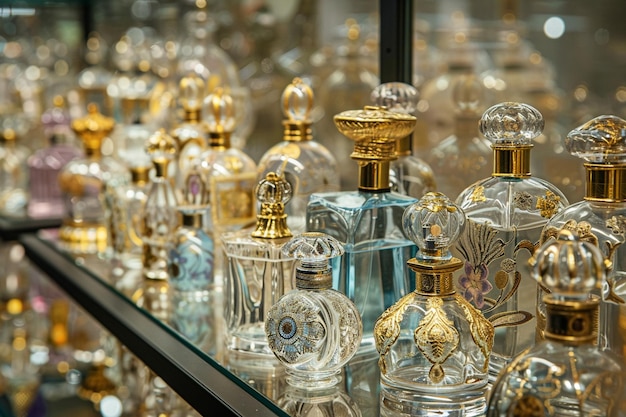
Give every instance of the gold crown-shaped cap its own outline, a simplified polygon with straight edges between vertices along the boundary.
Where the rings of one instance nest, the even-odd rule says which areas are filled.
[[[87,148],[92,149],[100,147],[102,141],[113,129],[115,125],[114,119],[103,115],[100,113],[96,104],[91,103],[87,106],[88,114],[81,118],[73,120],[71,126],[73,130],[81,139]]]

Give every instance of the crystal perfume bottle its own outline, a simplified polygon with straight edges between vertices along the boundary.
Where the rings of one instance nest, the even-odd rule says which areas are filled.
[[[283,91],[282,98],[283,113],[285,117],[283,121],[284,131],[283,141],[270,148],[261,158],[258,165],[259,178],[263,179],[268,172],[274,172],[285,177],[291,185],[293,195],[286,209],[288,226],[295,234],[305,231],[306,208],[310,195],[314,193],[332,192],[339,191],[339,175],[337,163],[332,153],[325,147],[313,139],[311,124],[311,113],[314,102],[313,91],[306,83],[299,78],[295,78]]]
[[[381,375],[381,402],[385,408],[398,409],[411,415],[430,415],[435,410],[450,416],[475,416],[484,415],[486,405],[485,388],[488,382],[488,362],[494,338],[494,327],[484,316],[454,289],[453,272],[463,267],[463,261],[452,256],[449,249],[461,234],[465,221],[464,213],[443,194],[430,192],[406,210],[402,218],[405,230],[419,248],[415,257],[406,263],[416,274],[416,288],[383,313],[376,323],[374,331],[377,349],[380,355],[379,364]]]
[[[484,96],[484,88],[475,75],[458,75],[450,88],[452,99],[455,105],[453,123],[454,133],[445,138],[432,149],[427,158],[428,162],[437,174],[439,191],[454,198],[460,194],[468,185],[485,178],[491,174],[492,164],[492,152],[489,140],[480,135],[478,127],[482,112]]]
[[[492,176],[471,185],[458,196],[456,202],[464,211],[468,219],[465,229],[455,245],[455,256],[466,261],[457,282],[459,292],[485,315],[495,326],[495,339],[490,362],[490,375],[494,378],[502,367],[516,355],[534,343],[534,326],[530,325],[536,306],[536,283],[531,279],[527,261],[537,247],[543,227],[549,219],[562,210],[568,204],[566,199],[556,187],[544,180],[532,177],[529,170],[532,139],[540,135],[543,128],[542,115],[532,107],[522,103],[506,102],[495,105],[485,111],[480,122],[481,133],[492,142],[494,167]]]
[[[306,389],[322,389],[337,384],[341,379],[339,375],[341,369],[354,355],[358,349],[362,334],[362,327],[359,313],[354,304],[344,295],[332,289],[332,268],[328,259],[342,255],[343,246],[335,239],[322,233],[313,232],[298,235],[284,245],[282,249],[283,256],[298,260],[295,275],[296,289],[287,293],[276,302],[269,311],[265,324],[265,330],[270,348],[287,369],[287,381],[290,386]]]
[[[74,254],[96,254],[109,256],[111,251],[110,247],[115,238],[113,234],[117,231],[110,227],[112,202],[109,197],[114,189],[128,183],[128,173],[126,168],[114,159],[103,155],[101,149],[102,142],[113,129],[114,120],[101,114],[95,104],[89,104],[87,116],[72,121],[72,128],[83,142],[84,157],[72,160],[59,172],[59,183],[64,196],[68,213],[59,231],[60,244],[62,248]]]
[[[16,143],[17,139],[16,131],[11,128],[2,128],[0,131],[0,213],[7,215],[23,215],[28,202],[28,177],[27,160],[30,152],[25,148]]]
[[[410,134],[415,124],[415,117],[406,114],[391,112],[383,108],[367,106],[364,110],[347,111],[335,116],[335,121],[340,132],[355,142],[354,151],[351,156],[358,164],[358,191],[316,194],[312,194],[307,210],[307,230],[325,233],[334,237],[344,245],[345,255],[333,261],[333,288],[345,294],[356,304],[363,321],[363,351],[374,349],[373,330],[376,319],[389,307],[412,288],[412,276],[403,265],[414,255],[415,245],[405,236],[401,222],[404,209],[417,199],[390,191],[389,164],[395,157],[395,141]]]
[[[168,176],[168,166],[176,156],[177,150],[175,140],[162,129],[153,134],[146,143],[146,152],[150,155],[155,171],[155,175],[151,182],[144,207],[143,214],[143,273],[146,278],[153,279],[168,279],[169,251],[171,247],[174,233],[178,225],[176,211],[178,203]]]
[[[492,417],[525,415],[584,416],[616,416],[621,415],[619,403],[624,394],[624,370],[609,352],[603,351],[595,344],[594,323],[597,319],[599,298],[589,294],[598,290],[603,286],[605,265],[603,255],[595,244],[569,230],[561,230],[555,238],[543,244],[531,260],[533,267],[533,277],[551,292],[543,298],[546,305],[546,323],[545,340],[518,356],[503,370],[493,386],[487,416]]]
[[[433,171],[425,161],[413,155],[412,148],[412,135],[396,140],[396,151],[397,159],[390,162],[390,173],[391,189],[396,192],[418,198],[427,193],[435,190],[436,186]],[[416,88],[408,84],[395,82],[382,84],[374,89],[371,95],[371,100],[377,105],[386,107],[392,111],[409,114],[415,113],[419,96]]]
[[[222,236],[223,247],[227,258],[224,275],[225,318],[228,334],[227,346],[231,353],[255,354],[257,362],[263,354],[273,360],[272,353],[268,346],[264,328],[264,323],[269,310],[284,294],[294,288],[293,278],[294,260],[280,252],[283,246],[292,235],[286,223],[285,204],[290,200],[292,192],[290,184],[282,177],[270,171],[259,183],[256,190],[257,198],[260,203],[260,211],[257,216],[257,222],[254,228],[227,233]]]
[[[565,147],[571,154],[584,160],[584,166],[586,173],[586,188],[584,200],[573,204],[549,220],[543,229],[542,241],[558,235],[559,230],[565,229],[577,232],[581,240],[593,243],[601,250],[605,258],[612,263],[602,294],[604,301],[600,307],[600,322],[598,343],[601,348],[608,349],[622,357],[626,357],[626,335],[616,330],[615,324],[626,317],[626,244],[626,164],[626,121],[616,116],[606,115],[594,118],[571,131],[566,137]],[[540,302],[538,313],[538,328],[540,338],[545,322],[545,310]]]

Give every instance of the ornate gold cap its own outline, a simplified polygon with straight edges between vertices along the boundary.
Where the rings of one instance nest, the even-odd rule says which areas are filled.
[[[218,87],[204,99],[203,108],[204,119],[209,136],[209,146],[213,148],[220,148],[225,149],[230,148],[230,137],[235,128],[235,111],[232,97],[225,92],[223,88]]]
[[[129,168],[131,176],[131,183],[139,185],[145,185],[150,180],[149,175],[150,177],[150,170],[153,168],[149,166],[132,166]]]
[[[310,113],[313,107],[314,97],[312,89],[301,78],[297,77],[284,90],[281,98],[283,114],[285,118],[283,121],[284,131],[284,140],[289,141],[312,140]]]
[[[93,103],[91,103],[87,106],[88,114],[81,118],[73,120],[71,126],[73,130],[82,140],[87,154],[94,153],[99,153],[103,139],[112,131],[115,125],[115,122],[113,118],[107,117],[99,113],[97,105]]]
[[[155,169],[155,175],[158,177],[162,177],[167,176],[167,170],[169,163],[175,156],[177,152],[176,142],[173,137],[166,133],[165,129],[160,129],[150,136],[146,141],[145,149],[147,154],[149,155]]]
[[[252,232],[251,236],[256,238],[277,239],[291,237],[292,234],[288,227],[286,222],[287,216],[284,210],[284,205],[291,199],[292,191],[290,183],[280,176],[273,172],[269,172],[264,179],[260,181],[256,188],[257,199],[260,203],[260,210],[257,216],[257,220],[256,229]]]
[[[179,100],[185,112],[185,122],[196,122],[200,120],[200,116],[204,94],[205,94],[205,83],[203,79],[195,73],[191,73],[191,74],[182,78],[179,84]]]

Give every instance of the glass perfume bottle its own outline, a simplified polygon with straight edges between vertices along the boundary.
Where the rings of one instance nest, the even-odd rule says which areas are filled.
[[[454,289],[453,272],[463,267],[463,261],[452,256],[449,249],[459,237],[465,223],[464,213],[443,194],[431,192],[405,210],[403,217],[404,229],[418,247],[417,255],[406,263],[416,274],[416,289],[399,300],[377,320],[374,331],[377,349],[380,355],[379,364],[381,375],[382,405],[389,409],[399,409],[410,415],[432,415],[434,409],[449,416],[477,416],[484,415],[486,405],[485,388],[488,382],[488,362],[494,338],[494,327],[484,316]]]
[[[524,415],[585,416],[616,416],[621,415],[619,403],[624,394],[624,368],[607,352],[595,345],[594,323],[597,319],[599,298],[590,294],[600,289],[603,284],[606,266],[603,255],[595,244],[569,230],[561,230],[555,238],[542,245],[531,260],[533,277],[551,293],[543,297],[546,307],[546,321],[545,340],[518,356],[501,372],[492,389],[487,416],[491,417]]]
[[[412,150],[412,135],[396,140],[396,151],[397,159],[390,161],[390,178],[392,191],[418,198],[427,193],[435,190],[436,186],[433,171],[425,161],[413,155]],[[415,114],[418,98],[418,89],[408,84],[396,82],[382,84],[374,89],[371,95],[371,100],[375,105],[384,106],[391,111],[409,114]]]
[[[77,76],[78,91],[80,96],[80,102],[84,109],[88,103],[96,103],[105,115],[109,116],[113,116],[113,105],[111,97],[107,94],[107,88],[113,77],[112,72],[106,68],[106,64],[108,52],[108,46],[103,38],[96,32],[91,32],[86,43],[85,61],[89,65],[81,71]]]
[[[494,378],[500,370],[516,355],[534,343],[534,326],[530,325],[536,306],[536,283],[531,279],[527,261],[537,247],[543,226],[569,203],[556,187],[544,180],[531,176],[529,168],[532,139],[541,134],[543,127],[543,118],[535,108],[522,103],[506,102],[495,105],[485,111],[480,122],[481,133],[492,142],[494,167],[492,176],[471,185],[458,196],[456,202],[464,210],[468,220],[463,233],[455,245],[455,255],[465,261],[464,269],[458,278],[457,284],[459,292],[488,318],[495,327],[495,340],[490,362],[490,376]]]
[[[179,84],[179,100],[184,112],[183,121],[176,128],[171,131],[171,136],[177,141],[178,153],[176,175],[176,184],[177,190],[182,190],[184,185],[184,181],[195,159],[199,158],[202,152],[206,149],[207,139],[207,133],[205,128],[201,122],[201,110],[203,101],[205,94],[205,82],[197,75],[194,73],[182,78]]]
[[[269,311],[265,324],[265,330],[270,348],[274,354],[287,368],[287,381],[290,386],[306,389],[324,389],[337,384],[341,379],[339,375],[342,366],[346,364],[358,350],[362,334],[362,327],[359,313],[355,305],[344,295],[332,289],[332,269],[329,260],[342,254],[343,248],[339,241],[322,233],[313,232],[298,235],[284,245],[282,249],[283,256],[296,259],[297,265],[295,273],[296,289],[287,293],[276,302]]]
[[[59,231],[60,244],[62,248],[74,254],[96,254],[110,257],[115,230],[110,227],[112,202],[109,197],[115,188],[124,185],[128,182],[128,173],[125,167],[114,159],[103,155],[101,148],[103,141],[114,128],[114,119],[101,115],[96,104],[89,104],[88,113],[85,117],[73,120],[72,128],[83,143],[84,157],[72,160],[59,172],[59,184],[64,197],[68,213]]]
[[[152,161],[155,172],[147,196],[143,212],[143,273],[146,278],[153,279],[168,279],[169,251],[171,247],[174,233],[178,225],[176,211],[178,204],[168,174],[168,166],[176,156],[177,150],[175,140],[162,129],[153,134],[146,143],[146,150]]]
[[[475,75],[458,75],[450,88],[452,99],[455,105],[453,123],[454,133],[444,139],[432,148],[427,159],[437,174],[438,184],[438,190],[447,195],[456,197],[470,184],[487,177],[491,174],[492,162],[492,152],[489,140],[480,135],[478,127],[482,112],[484,96],[484,88]]]
[[[354,417],[361,417],[363,414],[356,401],[350,397],[347,393],[335,386],[333,386],[325,390],[317,390],[301,389],[288,386],[280,397],[276,400],[276,404],[289,415],[295,417],[333,416]]]
[[[2,128],[0,131],[0,213],[19,216],[24,214],[28,201],[28,177],[27,160],[30,154],[28,150],[17,143],[17,135],[15,130],[11,128]]]
[[[71,160],[82,156],[80,149],[74,145],[74,135],[71,129],[71,119],[64,106],[65,102],[62,96],[55,96],[53,100],[53,107],[44,112],[41,118],[44,135],[49,142],[48,146],[37,151],[28,158],[29,198],[27,212],[30,217],[37,218],[63,218],[66,214],[66,208],[58,181],[59,172]]]
[[[260,354],[273,359],[272,353],[268,346],[264,328],[264,323],[269,310],[279,298],[294,287],[293,282],[294,260],[280,252],[283,246],[292,235],[286,223],[285,204],[290,200],[292,193],[290,183],[273,172],[269,172],[259,183],[256,190],[257,198],[260,203],[260,211],[257,216],[257,222],[254,228],[227,233],[222,236],[223,247],[227,258],[224,276],[225,318],[228,334],[227,346],[231,353],[255,354],[257,362]]]
[[[347,295],[357,305],[363,321],[363,351],[374,349],[373,330],[376,319],[398,299],[410,291],[412,276],[403,265],[414,255],[415,247],[405,235],[401,224],[402,212],[417,199],[390,191],[389,164],[395,157],[395,141],[410,134],[415,124],[415,117],[406,114],[391,112],[383,108],[366,106],[364,110],[346,111],[335,116],[335,122],[339,131],[355,142],[354,151],[351,156],[358,164],[359,187],[357,191],[316,194],[312,194],[307,210],[307,230],[325,233],[334,237],[344,245],[345,255],[333,261],[333,288]]]
[[[311,124],[311,113],[314,102],[313,91],[306,83],[299,78],[294,78],[291,84],[286,87],[282,95],[283,113],[286,119],[283,121],[284,131],[283,141],[270,148],[261,158],[258,165],[259,178],[264,178],[268,172],[274,172],[285,177],[291,185],[293,195],[286,209],[288,226],[296,233],[305,231],[306,215],[306,208],[310,195],[314,193],[332,192],[339,191],[339,175],[337,163],[332,153],[325,147],[313,139]]]
[[[605,258],[612,263],[602,294],[604,301],[600,307],[600,321],[598,331],[598,343],[601,348],[610,350],[619,356],[626,357],[626,337],[622,332],[616,331],[615,324],[626,317],[626,244],[626,140],[625,136],[626,121],[616,116],[605,115],[594,118],[571,131],[566,137],[565,147],[571,154],[584,160],[584,166],[586,173],[586,188],[584,200],[573,204],[552,218],[543,228],[542,241],[558,235],[559,230],[566,229],[576,231],[582,241],[594,243],[601,250]],[[538,331],[540,338],[545,322],[545,310],[540,302],[538,313]]]

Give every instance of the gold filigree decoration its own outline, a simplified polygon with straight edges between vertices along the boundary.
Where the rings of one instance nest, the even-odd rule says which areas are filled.
[[[385,359],[389,351],[400,335],[400,324],[407,308],[410,304],[414,295],[412,292],[403,297],[395,304],[388,308],[377,320],[374,327],[374,336],[376,348],[380,356],[378,364],[382,374],[386,374],[387,369]]]
[[[620,215],[618,216],[613,216],[609,219],[606,220],[606,227],[612,230],[613,234],[618,234],[622,235],[626,234],[626,217]]]
[[[515,405],[523,398],[533,396],[542,403],[548,415],[554,415],[554,409],[550,400],[561,394],[562,388],[562,383],[561,378],[566,372],[566,367],[561,365],[542,360],[539,363],[535,357],[521,356],[518,359],[513,361],[502,374],[507,375],[515,375],[517,380],[516,387],[510,387],[515,396]],[[527,377],[531,368],[539,368],[546,368],[531,373],[535,376],[531,382]]]
[[[533,197],[530,193],[523,191],[525,192],[515,192],[513,198],[513,205],[521,210],[527,211],[531,211],[533,207],[532,202],[533,204]]]
[[[600,374],[592,381],[588,385],[580,396],[580,400],[583,404],[591,398],[592,401],[597,401],[597,399],[601,399],[608,404],[607,411],[607,415],[613,415],[613,411],[617,401],[621,401],[620,393],[622,392],[623,380],[616,372],[607,371]]]
[[[470,200],[475,203],[481,202],[485,202],[486,201],[486,197],[484,193],[485,189],[484,190],[484,186],[476,186],[473,190],[471,196],[470,195]]]
[[[495,331],[494,327],[490,321],[485,319],[483,315],[466,300],[458,294],[455,294],[455,302],[463,309],[466,318],[470,326],[470,333],[475,344],[479,347],[485,358],[483,369],[484,373],[488,371],[489,359],[493,347]]]
[[[544,408],[542,402],[537,397],[530,395],[525,395],[515,402],[508,414],[509,416],[514,417],[544,417]]]
[[[445,373],[442,365],[452,354],[458,347],[460,336],[453,323],[447,316],[442,308],[443,302],[440,297],[430,297],[427,302],[427,312],[414,333],[414,339],[417,346],[420,351],[432,365],[429,373],[429,377],[433,383],[439,383],[445,378]]]
[[[456,212],[458,207],[453,204],[447,204],[451,201],[443,194],[438,192],[430,192],[426,195],[430,198],[423,198],[418,202],[416,207],[420,209],[425,209],[431,212],[436,213],[441,211]]]
[[[537,199],[536,208],[540,210],[540,215],[545,218],[550,218],[554,216],[558,211],[559,207],[560,197],[548,190],[544,199],[542,196]]]

